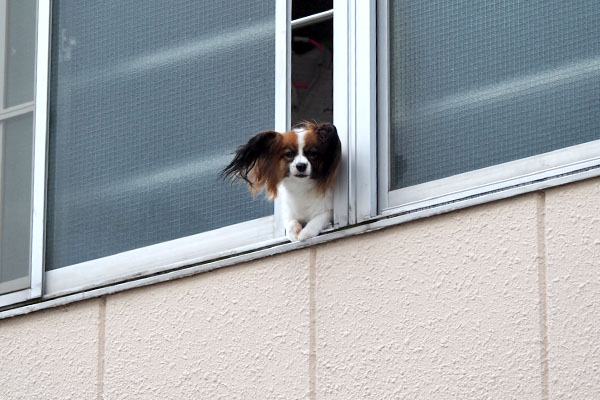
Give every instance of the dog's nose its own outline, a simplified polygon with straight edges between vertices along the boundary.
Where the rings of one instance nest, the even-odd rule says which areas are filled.
[[[299,172],[303,172],[306,171],[307,167],[307,164],[305,163],[298,163],[296,164],[296,168]]]

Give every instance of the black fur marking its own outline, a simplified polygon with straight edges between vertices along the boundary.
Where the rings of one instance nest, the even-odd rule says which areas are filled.
[[[241,146],[236,150],[234,158],[229,165],[224,168],[219,175],[224,179],[230,178],[233,180],[241,178],[253,188],[253,184],[248,177],[249,174],[260,158],[270,155],[272,143],[276,140],[278,133],[273,131],[265,131],[252,137],[247,144]]]
[[[314,164],[318,164],[317,168],[314,169],[312,178],[324,183],[334,174],[339,164],[341,157],[341,143],[337,134],[337,130],[333,124],[322,124],[317,127],[316,132],[320,145],[314,149],[317,153]]]

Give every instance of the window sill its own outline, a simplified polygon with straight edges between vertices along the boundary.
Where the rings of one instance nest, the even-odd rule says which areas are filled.
[[[527,183],[518,185],[428,207],[396,213],[391,210],[386,210],[385,214],[357,225],[330,230],[316,237],[303,242],[290,243],[285,237],[265,241],[249,246],[230,251],[226,254],[210,260],[190,259],[180,265],[171,265],[172,269],[164,272],[125,281],[53,298],[45,296],[30,303],[0,311],[0,319],[26,314],[44,309],[61,306],[78,301],[85,300],[112,294],[131,289],[187,277],[217,269],[288,252],[336,240],[382,229],[415,220],[515,196],[594,177],[600,176],[600,166],[594,166],[558,176],[550,177]]]

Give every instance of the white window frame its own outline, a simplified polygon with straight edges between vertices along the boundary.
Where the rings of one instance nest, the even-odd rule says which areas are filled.
[[[26,103],[4,110],[0,119],[4,120],[15,116],[33,112],[34,132],[32,199],[31,236],[30,242],[31,246],[28,285],[23,289],[0,295],[0,307],[31,300],[42,296],[43,278],[43,262],[45,202],[46,137],[45,122],[47,118],[46,110],[37,105],[39,100],[42,105],[47,101],[47,80],[44,74],[49,54],[47,48],[39,43],[48,43],[48,26],[43,17],[48,10],[44,8],[43,1],[38,1],[37,10],[36,55],[35,67],[36,75],[34,86],[34,102]],[[0,10],[2,21],[2,27],[6,26],[6,18],[7,2],[3,0],[0,4]],[[5,62],[4,58],[6,41],[4,38],[1,49],[2,59],[0,63],[3,77],[5,72]]]
[[[378,22],[377,26],[378,88],[378,178],[380,183],[378,193],[378,213],[383,216],[387,216],[413,212],[429,208],[436,208],[430,213],[436,213],[469,205],[507,197],[600,175],[600,140],[595,141],[492,166],[421,184],[395,190],[389,190],[389,137],[390,133],[389,120],[389,107],[390,103],[389,90],[389,0],[377,0]],[[571,73],[598,74],[600,62],[593,64],[572,65],[572,71],[559,71],[560,76]],[[522,85],[511,85],[525,91],[537,83],[546,82],[554,77],[545,76],[531,77]],[[487,90],[479,95],[490,97],[506,95],[506,87],[496,90]],[[561,77],[555,77],[557,83]]]
[[[360,223],[375,218],[377,214],[377,205],[376,110],[376,29],[375,0],[334,0],[334,123],[339,131],[343,150],[341,166],[334,194],[334,221],[338,227]]]

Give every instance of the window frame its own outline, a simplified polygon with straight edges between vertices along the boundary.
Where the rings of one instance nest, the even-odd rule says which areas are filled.
[[[334,228],[346,227],[350,223],[349,212],[349,183],[350,179],[349,172],[350,161],[349,152],[349,96],[350,86],[348,65],[350,52],[349,41],[349,9],[347,0],[333,0],[333,78],[333,122],[337,129],[339,138],[341,143],[342,153],[336,181],[333,188],[333,200],[334,204],[333,217],[333,224]]]
[[[333,54],[333,122],[337,129],[342,149],[341,160],[333,190],[333,216],[332,227],[329,231],[345,227],[351,222],[349,210],[349,174],[350,170],[349,137],[349,95],[351,87],[349,71],[351,50],[349,37],[350,21],[350,9],[348,0],[333,0],[333,8],[291,21],[291,0],[287,0],[290,13],[287,18],[290,22],[290,36],[287,43],[290,43],[292,28],[297,28],[325,20],[333,19],[333,41],[334,45]],[[287,82],[291,84],[291,52],[287,59],[288,61],[290,74],[287,78]],[[288,121],[291,121],[291,108],[287,105],[287,109],[281,111],[289,113]],[[291,87],[288,91],[291,96]],[[288,102],[291,106],[291,97]]]
[[[336,228],[364,222],[377,217],[377,150],[376,55],[376,0],[334,0],[334,123],[338,129],[343,150],[342,163],[334,193],[334,220]]]
[[[23,302],[38,298],[42,295],[43,283],[43,269],[45,210],[45,181],[46,159],[46,129],[47,111],[44,107],[47,101],[48,80],[44,72],[49,59],[48,49],[42,43],[48,43],[48,21],[45,17],[49,14],[49,10],[45,5],[43,0],[37,0],[35,54],[34,101],[11,107],[2,112],[2,120],[32,112],[33,116],[33,138],[32,193],[32,203],[30,224],[30,248],[29,283],[26,288],[14,291],[0,295],[0,307]],[[6,21],[6,1],[2,2],[3,20]],[[2,47],[2,53],[5,54],[5,39]],[[5,63],[2,59],[3,71]]]
[[[479,198],[478,203],[512,196],[600,175],[600,140],[585,143],[560,149],[554,151],[495,165],[400,189],[390,190],[390,161],[389,152],[390,130],[389,114],[390,100],[390,75],[389,0],[377,0],[377,59],[378,145],[378,178],[379,182],[378,197],[378,214],[382,216],[397,215],[433,207],[444,209],[457,209],[462,201],[471,204],[470,199]]]

